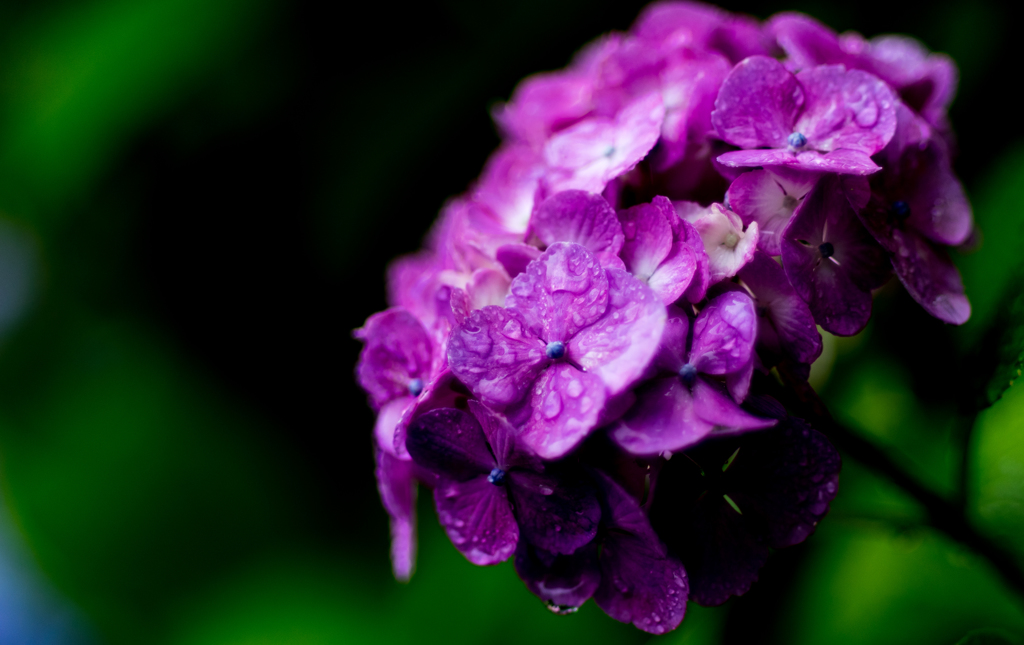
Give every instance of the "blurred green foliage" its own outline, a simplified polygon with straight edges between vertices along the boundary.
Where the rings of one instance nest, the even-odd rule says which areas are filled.
[[[301,500],[308,484],[297,456],[266,432],[265,422],[181,351],[161,326],[117,302],[134,277],[124,275],[125,231],[134,215],[118,202],[91,202],[98,184],[141,129],[174,111],[190,93],[219,84],[226,110],[242,115],[270,89],[237,69],[272,22],[277,6],[262,0],[93,0],[26,12],[0,48],[0,213],[34,236],[42,262],[41,288],[29,313],[0,351],[0,461],[4,498],[41,569],[95,626],[104,642],[131,644],[478,643],[647,642],[647,635],[608,619],[591,603],[569,618],[548,614],[517,580],[510,563],[487,569],[470,566],[449,544],[434,520],[429,495],[420,500],[421,549],[417,574],[407,586],[394,582],[381,555],[386,550],[383,512],[376,527],[381,547],[373,556],[335,551],[311,538]],[[778,620],[778,642],[854,644],[1017,643],[1024,630],[1024,602],[1005,588],[988,564],[924,525],[924,515],[913,499],[855,462],[847,461],[833,512],[814,538]],[[943,494],[954,495],[960,466],[955,404],[925,403],[912,386],[907,366],[878,349],[869,331],[857,340],[840,340],[825,395],[837,416],[887,449],[916,477]],[[358,162],[335,169],[343,179],[333,194],[354,195],[355,208],[382,190],[381,159],[361,153],[395,147],[437,145],[429,136],[414,139],[460,98],[461,83],[485,67],[485,61],[454,58],[407,69],[408,86],[383,78],[370,127],[351,135]],[[973,193],[984,251],[958,257],[974,308],[973,320],[953,336],[963,348],[978,341],[1012,285],[1024,232],[1024,149],[997,161]],[[1021,383],[979,417],[970,449],[968,501],[976,524],[1024,557],[1024,391]],[[987,64],[977,34],[994,24],[989,4],[961,3],[936,11],[944,48],[961,57],[965,72]],[[668,644],[709,645],[721,641],[732,604],[714,610],[691,606],[682,629],[654,640]],[[358,240],[359,222],[351,217],[324,226],[340,228],[335,252],[345,252]],[[412,91],[427,97],[414,119],[405,119],[401,95]],[[472,26],[490,20],[468,7],[451,10]],[[383,141],[375,137],[383,122],[403,124]],[[488,48],[503,51],[509,42],[495,40]]]

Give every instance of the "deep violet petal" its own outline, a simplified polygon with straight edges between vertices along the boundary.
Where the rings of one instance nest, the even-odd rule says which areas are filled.
[[[557,555],[531,546],[525,539],[521,539],[517,547],[514,560],[517,573],[529,590],[555,609],[563,611],[580,606],[593,595],[600,583],[601,575],[598,559],[597,541],[593,541],[569,555]]]
[[[461,410],[450,408],[440,408],[426,413],[416,418],[410,425],[406,434],[406,447],[413,460],[420,466],[450,480],[462,481],[488,473],[496,464],[479,423],[474,416]]]
[[[570,554],[590,542],[596,536],[601,509],[595,489],[579,478],[566,474],[541,473],[518,469],[509,472],[509,490],[522,536],[534,546],[555,554]]]
[[[513,554],[519,537],[519,530],[508,499],[506,487],[490,484],[484,475],[460,482],[442,479],[435,488],[434,494],[439,520],[454,545],[472,564],[483,565],[495,564],[505,560]]]
[[[680,562],[667,554],[665,547],[651,528],[644,514],[635,501],[620,487],[606,476],[597,474],[605,494],[606,530],[603,535],[600,559],[602,582],[594,594],[595,603],[611,617],[622,622],[630,623],[649,633],[659,634],[674,629],[684,617],[688,592],[687,574]]]

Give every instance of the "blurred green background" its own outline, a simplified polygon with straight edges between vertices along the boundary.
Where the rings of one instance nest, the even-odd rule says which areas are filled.
[[[421,495],[419,571],[406,586],[390,577],[386,518],[377,501],[369,436],[373,418],[350,375],[360,346],[348,334],[384,302],[383,269],[392,256],[415,249],[444,199],[465,189],[498,141],[486,111],[528,73],[563,66],[577,47],[605,30],[626,28],[643,4],[552,0],[487,5],[465,1],[353,5],[265,0],[38,0],[0,5],[0,643],[206,644],[647,642],[651,637],[605,617],[592,603],[570,618],[550,615],[516,578],[509,563],[485,569],[467,564],[438,528],[428,495]],[[953,499],[964,481],[971,521],[1024,560],[1024,389],[1015,388],[979,417],[968,440],[957,398],[975,377],[958,357],[982,341],[991,326],[1022,322],[1001,312],[1018,291],[1024,220],[1024,143],[1007,90],[1019,77],[1007,8],[984,0],[933,3],[926,13],[900,3],[732,2],[725,7],[763,17],[784,9],[806,10],[839,30],[910,33],[958,60],[963,80],[951,116],[959,137],[957,168],[974,203],[984,242],[978,252],[958,257],[976,314],[964,328],[950,329],[925,316],[893,282],[878,294],[872,326],[856,339],[831,339],[814,379],[838,418],[885,449],[919,481]],[[682,629],[652,640],[676,644],[747,643],[925,644],[1024,643],[1024,599],[1010,591],[987,562],[930,527],[912,498],[849,458],[831,514],[805,545],[774,553],[753,591],[714,610],[691,607]]]

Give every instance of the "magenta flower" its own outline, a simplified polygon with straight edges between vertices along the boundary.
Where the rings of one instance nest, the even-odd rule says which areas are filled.
[[[521,446],[515,430],[502,418],[475,401],[469,401],[469,413],[453,408],[437,409],[418,417],[408,428],[407,448],[416,465],[438,476],[434,494],[439,519],[454,545],[474,564],[485,565],[500,562],[511,556],[521,535],[534,544],[552,553],[572,553],[595,538],[601,511],[596,495],[586,483],[563,470],[559,472],[545,466],[528,450]]]
[[[657,455],[682,450],[697,443],[710,435],[729,434],[768,427],[774,424],[774,420],[758,418],[742,410],[737,403],[746,397],[754,364],[753,351],[757,326],[757,317],[753,301],[744,293],[729,290],[711,301],[701,312],[693,323],[693,338],[688,351],[690,319],[682,310],[672,307],[655,365],[658,376],[636,389],[636,404],[611,427],[610,435],[615,442],[630,453],[640,455]]]
[[[665,323],[664,307],[650,289],[621,269],[603,269],[591,253],[579,244],[556,242],[514,280],[505,308],[489,307],[476,311],[454,329],[447,349],[451,370],[485,404],[504,411],[521,430],[524,443],[545,460],[565,455],[596,426],[607,399],[622,392],[643,373],[654,354]]]
[[[543,156],[548,168],[543,183],[548,195],[565,190],[576,189],[600,194],[610,181],[635,167],[650,151],[658,141],[665,113],[661,95],[654,92],[631,101],[612,117],[593,115],[551,136],[544,147]]]
[[[764,56],[752,56],[739,63],[725,80],[717,98],[712,118],[716,131],[726,142],[744,149],[720,155],[718,161],[732,167],[787,166],[804,170],[864,175],[880,170],[870,157],[884,148],[894,133],[896,122],[895,111],[896,99],[888,86],[878,78],[860,70],[849,70],[837,65],[825,65],[804,69],[794,75],[777,60]]]
[[[668,306],[685,295],[689,302],[698,302],[703,299],[710,280],[709,261],[699,234],[693,226],[679,217],[670,201],[664,197],[656,197],[650,204],[641,204],[617,213],[625,238],[621,253],[626,268],[637,278],[647,283],[659,298]]]
[[[957,75],[956,66],[948,56],[929,52],[920,42],[906,36],[886,35],[867,40],[855,32],[849,32],[839,35],[810,17],[800,14],[785,13],[776,16],[769,21],[767,28],[787,55],[792,66],[799,69],[825,64],[840,64],[852,69],[864,70],[882,79],[898,92],[900,99],[934,126],[942,128],[946,127],[946,110],[956,91]]]

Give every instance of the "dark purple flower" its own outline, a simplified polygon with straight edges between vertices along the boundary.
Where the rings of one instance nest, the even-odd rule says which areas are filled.
[[[867,204],[867,183],[865,178],[828,175],[822,178],[797,209],[782,235],[782,261],[787,277],[799,296],[807,302],[818,324],[831,333],[838,335],[852,335],[862,330],[870,318],[872,302],[871,290],[884,284],[890,274],[887,254],[860,222],[856,212]]]
[[[690,599],[706,606],[719,605],[733,595],[741,595],[749,589],[768,556],[770,548],[782,548],[802,542],[814,529],[836,494],[840,464],[839,455],[824,436],[775,407],[775,413],[761,408],[760,413],[773,414],[781,420],[775,428],[728,438],[709,440],[672,459],[660,471],[650,521],[673,553],[681,559],[690,577]]]
[[[971,209],[961,186],[951,169],[945,142],[907,108],[901,105],[896,137],[879,156],[885,160],[885,170],[872,180],[872,200],[859,213],[864,224],[882,246],[889,252],[894,270],[911,295],[932,315],[948,323],[963,324],[970,316],[970,308],[959,273],[947,254],[939,245],[959,245],[969,237],[973,224]]]
[[[454,545],[475,565],[495,564],[511,556],[521,535],[531,543],[550,552],[568,554],[590,542],[596,534],[600,513],[600,506],[592,490],[582,482],[556,474],[520,444],[515,430],[502,418],[475,401],[468,401],[470,413],[452,408],[436,409],[416,418],[408,429],[406,440],[409,453],[417,465],[435,474],[438,478],[434,493],[439,519]]]
[[[906,36],[886,35],[867,40],[853,31],[838,35],[814,19],[802,14],[786,13],[773,17],[766,27],[787,55],[792,66],[799,69],[824,64],[841,64],[848,68],[864,70],[881,78],[896,90],[902,100],[935,127],[945,127],[946,110],[956,91],[957,77],[956,66],[948,56],[929,52],[920,42]]]
[[[804,69],[793,75],[777,60],[764,56],[752,56],[739,63],[724,81],[715,104],[712,120],[719,135],[727,142],[744,149],[721,155],[718,159],[724,165],[737,167],[788,166],[805,170],[864,175],[875,172],[880,169],[869,157],[884,148],[893,134],[896,123],[895,108],[896,100],[888,86],[878,78],[860,70],[848,70],[839,65],[825,65]]]
[[[694,322],[693,340],[688,351],[690,318],[682,311],[672,306],[655,364],[659,376],[637,388],[635,405],[613,425],[610,434],[614,441],[633,455],[655,455],[683,450],[712,434],[728,434],[772,426],[776,421],[756,417],[742,410],[736,402],[746,398],[754,363],[753,350],[758,320],[753,301],[744,292],[728,291],[715,298],[703,309]],[[721,380],[725,380],[729,393],[722,391]]]
[[[659,634],[673,629],[683,620],[688,592],[686,572],[678,560],[668,554],[665,546],[654,532],[636,501],[605,474],[595,471],[594,476],[602,494],[602,512],[600,528],[595,541],[571,554],[555,555],[522,543],[517,551],[515,563],[517,572],[531,591],[547,602],[551,609],[560,613],[571,613],[590,597],[612,618],[635,626],[650,633]]]
[[[776,256],[781,254],[781,234],[796,208],[815,184],[821,174],[780,166],[775,166],[743,173],[732,182],[727,193],[727,202],[730,209],[740,216],[744,225],[757,224],[758,235],[757,246],[769,255]]]
[[[556,242],[514,279],[505,308],[489,307],[475,311],[453,330],[448,347],[449,366],[454,374],[484,403],[506,412],[521,429],[523,442],[543,458],[554,459],[564,455],[595,427],[608,398],[620,394],[643,374],[657,347],[665,321],[665,309],[650,288],[621,269],[603,269],[591,253],[578,244]]]
[[[783,360],[803,366],[800,371],[805,373],[822,352],[822,340],[809,307],[791,286],[782,267],[765,253],[759,251],[748,265],[741,269],[739,276],[743,284],[754,297],[758,317],[757,348],[763,367],[773,367]]]
[[[620,254],[627,269],[637,278],[647,283],[665,304],[673,303],[685,294],[690,302],[698,302],[703,298],[710,280],[709,261],[699,234],[693,226],[679,217],[671,202],[666,197],[655,197],[650,204],[640,204],[617,214],[626,238]]]

